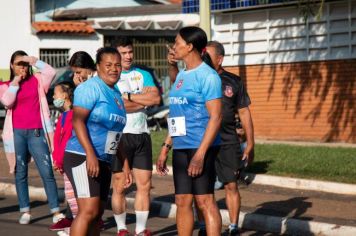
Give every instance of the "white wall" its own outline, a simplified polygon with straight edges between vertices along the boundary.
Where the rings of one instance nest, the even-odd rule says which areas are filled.
[[[0,27],[1,31],[0,42],[0,69],[9,69],[9,64],[10,58],[13,52],[20,49],[32,54],[32,49],[30,40],[31,36],[30,15],[30,1],[26,0],[12,0],[10,1],[2,1],[0,9]]]
[[[228,13],[216,13],[212,19],[213,39],[223,43],[226,51],[226,55],[224,65],[238,65],[261,64],[280,63],[287,62],[343,59],[356,58],[356,0],[341,0],[339,1],[325,3],[324,11],[320,19],[312,18],[305,23],[303,19],[300,15],[296,6],[292,7],[271,8],[267,9]]]
[[[82,50],[87,52],[95,59],[96,50],[103,45],[103,39],[102,35],[83,36],[67,35],[39,35],[32,34],[30,18],[30,0],[13,0],[9,1],[2,1],[0,9],[0,27],[1,31],[0,42],[0,69],[8,69],[10,58],[13,52],[17,50],[23,50],[29,54],[34,56],[39,57],[39,48],[49,48],[54,49],[58,48],[63,49],[70,49],[70,55],[77,51]]]
[[[104,43],[103,42],[103,35],[96,34],[91,36],[84,36],[62,35],[47,35],[33,36],[32,43],[34,49],[35,47],[37,51],[36,54],[38,57],[39,53],[39,49],[69,49],[69,54],[70,56],[77,51],[85,51],[91,55],[95,61],[96,52],[98,48],[103,47]]]

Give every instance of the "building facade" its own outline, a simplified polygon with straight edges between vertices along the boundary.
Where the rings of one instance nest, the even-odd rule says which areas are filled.
[[[226,51],[224,64],[227,70],[238,74],[245,80],[252,103],[251,107],[255,128],[256,138],[263,139],[317,141],[315,142],[356,142],[356,0],[340,0],[338,1],[326,1],[320,18],[316,17],[310,17],[306,20],[302,17],[296,4],[279,4],[256,7],[231,9],[213,13],[212,20],[213,39],[223,43]]]

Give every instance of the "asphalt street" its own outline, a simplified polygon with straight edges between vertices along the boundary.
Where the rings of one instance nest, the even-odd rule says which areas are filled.
[[[56,233],[49,231],[48,227],[51,223],[52,217],[49,213],[47,203],[42,201],[32,201],[31,203],[33,218],[34,216],[32,223],[28,225],[22,225],[18,224],[18,219],[20,215],[18,211],[17,199],[14,197],[0,197],[0,235],[25,236],[29,235],[44,236],[54,236]],[[149,216],[148,225],[154,235],[165,236],[170,236],[177,235],[176,225],[174,219],[157,217],[154,213]],[[112,215],[112,211],[109,209],[105,211],[103,219],[105,223],[105,230],[101,231],[101,235],[115,235],[116,230],[116,226]],[[130,211],[127,218],[127,222],[130,232],[133,232],[135,227],[135,216]],[[269,233],[252,231],[245,231],[241,234],[244,236],[258,236],[267,235],[265,236],[278,235]],[[194,236],[198,235],[198,230],[194,229]]]

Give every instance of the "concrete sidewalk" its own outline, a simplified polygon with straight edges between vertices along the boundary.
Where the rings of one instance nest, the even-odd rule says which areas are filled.
[[[260,230],[282,234],[303,235],[356,235],[356,195],[344,195],[332,193],[302,190],[293,190],[289,188],[283,188],[272,186],[256,184],[251,184],[249,187],[241,186],[240,190],[242,198],[242,210],[240,217],[239,225],[244,228],[249,229]],[[151,209],[155,209],[160,217],[166,217],[175,218],[176,208],[174,202],[174,190],[173,181],[171,176],[161,177],[154,175],[153,180]],[[13,176],[8,174],[8,167],[5,159],[2,155],[0,158],[0,196],[16,195]],[[30,193],[31,199],[45,200],[46,198],[39,175],[33,163],[31,163],[29,170],[29,183],[31,186]],[[224,191],[220,190],[216,192],[216,198],[220,208],[224,225],[228,225],[228,214],[224,199]],[[135,185],[128,192],[128,198],[129,207],[133,208]],[[285,179],[273,176],[264,176],[266,180],[275,178],[279,180],[271,182],[284,182]],[[63,186],[62,177],[56,174],[58,186],[61,190]],[[303,180],[311,186],[314,181],[308,180]],[[255,180],[259,178],[258,175]]]

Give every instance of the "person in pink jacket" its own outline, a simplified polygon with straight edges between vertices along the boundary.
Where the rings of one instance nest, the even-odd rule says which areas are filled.
[[[50,115],[46,97],[48,89],[55,75],[55,70],[49,65],[32,56],[28,56],[24,51],[17,51],[12,54],[10,62],[10,78],[9,82],[0,85],[0,100],[7,110],[2,136],[4,145],[5,153],[10,165],[10,172],[15,174],[16,189],[18,198],[20,211],[22,214],[19,220],[19,224],[29,224],[31,220],[28,181],[28,162],[32,155],[43,182],[45,191],[49,202],[50,211],[53,215],[53,223],[64,217],[59,210],[59,205],[57,187],[52,168],[51,156],[53,141],[53,128],[50,121]],[[39,72],[34,75],[32,71],[32,66],[38,67]]]

